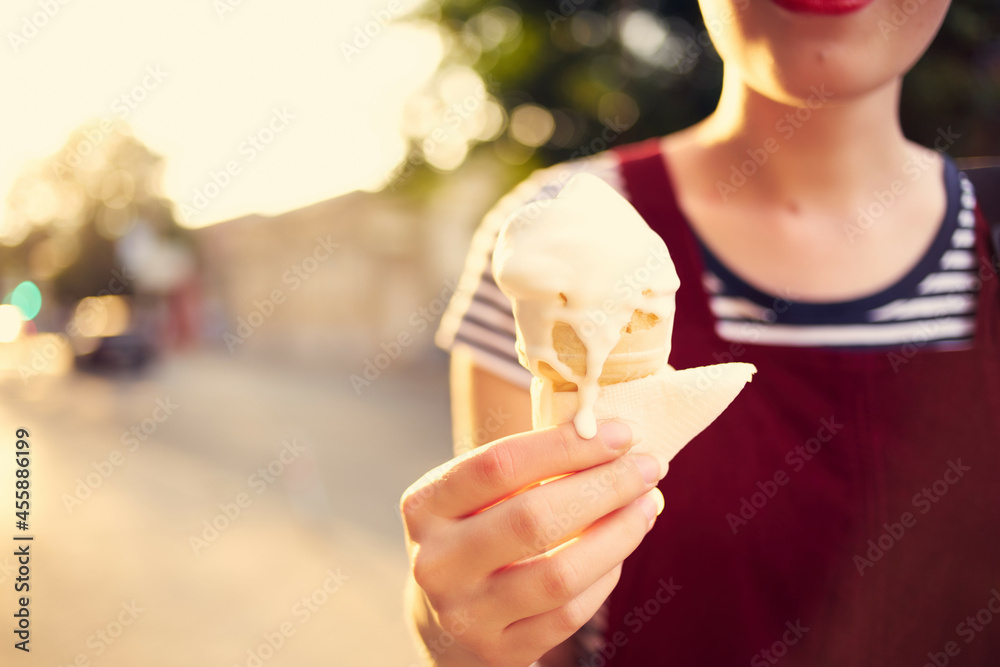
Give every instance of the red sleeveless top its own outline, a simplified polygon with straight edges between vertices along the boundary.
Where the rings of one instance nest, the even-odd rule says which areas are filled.
[[[754,363],[759,371],[726,412],[676,457],[660,486],[667,504],[654,529],[624,565],[621,581],[609,600],[609,626],[602,651],[590,665],[696,667],[747,665],[874,667],[905,665],[1000,665],[1000,305],[996,275],[990,263],[988,224],[977,211],[976,233],[982,283],[973,349],[935,352],[915,344],[884,351],[845,351],[731,343],[718,337],[702,281],[702,262],[697,242],[677,206],[658,140],[621,148],[622,173],[633,204],[667,244],[681,279],[670,364],[683,368],[733,361]]]

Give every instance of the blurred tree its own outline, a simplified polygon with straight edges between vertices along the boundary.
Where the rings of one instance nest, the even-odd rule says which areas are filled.
[[[695,0],[487,0],[442,0],[428,2],[417,18],[438,23],[447,52],[436,78],[410,104],[407,128],[413,149],[406,164],[397,172],[395,185],[457,168],[471,152],[492,151],[515,170],[515,179],[531,168],[591,154],[613,145],[669,133],[698,121],[713,110],[721,88],[722,64],[712,45]],[[950,151],[954,155],[1000,155],[1000,12],[996,0],[955,0],[940,33],[929,50],[904,81],[902,120],[907,136],[926,145],[932,145],[939,128],[950,127],[961,136]]]
[[[128,278],[127,259],[122,251],[122,243],[141,227],[145,236],[178,244],[193,250],[183,230],[176,224],[171,203],[160,193],[161,158],[136,139],[125,126],[106,120],[89,124],[77,129],[57,153],[25,170],[15,183],[8,198],[3,235],[0,239],[0,263],[7,276],[27,277],[48,285],[59,302],[69,304],[82,298],[104,292],[134,294],[137,282]]]

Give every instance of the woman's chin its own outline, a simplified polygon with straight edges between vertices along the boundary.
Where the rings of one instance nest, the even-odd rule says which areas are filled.
[[[836,67],[826,67],[804,71],[800,68],[776,79],[771,88],[771,97],[796,106],[807,106],[814,107],[817,97],[821,98],[823,107],[837,107],[882,91],[888,86],[893,85],[899,80],[899,74],[893,70],[876,72],[871,70],[867,76],[859,76],[855,69]]]
[[[833,92],[838,103],[865,96],[899,79],[916,61],[931,42],[948,8],[949,0],[922,0],[910,14],[899,16],[898,0],[700,0],[706,19],[729,17],[712,36],[726,66],[745,73],[748,85],[768,96],[791,104],[804,101],[814,94],[813,88],[824,86]],[[802,11],[791,11],[786,6],[793,2]],[[817,11],[805,11],[806,5]]]
[[[816,59],[800,58],[785,63],[779,56],[765,66],[744,72],[743,80],[754,91],[778,102],[792,106],[825,107],[836,107],[881,91],[897,82],[901,76],[899,71],[885,63],[859,62],[856,54],[842,59],[829,57]]]

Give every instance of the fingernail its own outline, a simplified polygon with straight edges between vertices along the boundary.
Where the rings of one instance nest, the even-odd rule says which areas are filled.
[[[655,484],[660,478],[660,464],[654,457],[646,454],[640,454],[635,456],[635,461],[644,481],[648,484]]]
[[[631,443],[633,447],[642,443],[643,436],[643,430],[638,423],[632,420],[619,418],[617,421],[628,426],[631,432]]]
[[[632,433],[630,428],[626,425],[619,422],[609,421],[601,424],[599,430],[603,439],[608,446],[614,449],[622,449],[630,446],[632,438]]]
[[[657,507],[656,516],[658,516],[662,513],[665,508],[665,500],[663,494],[658,488],[654,489],[653,497]]]
[[[665,502],[662,493],[658,488],[655,488],[640,499],[640,503],[642,510],[646,516],[651,526],[656,518],[661,514],[665,506]]]

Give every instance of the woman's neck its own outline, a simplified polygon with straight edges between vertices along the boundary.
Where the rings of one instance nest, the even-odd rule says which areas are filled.
[[[860,98],[838,100],[837,91],[817,83],[803,108],[777,102],[753,90],[737,77],[726,75],[719,105],[714,113],[691,130],[690,138],[710,155],[716,178],[715,188],[724,199],[740,197],[744,201],[766,201],[789,207],[834,210],[845,205],[871,198],[872,192],[899,178],[909,160],[918,159],[920,150],[903,137],[898,118],[899,79]]]
[[[732,80],[727,80],[719,107],[706,121],[665,138],[662,147],[678,206],[702,242],[732,271],[765,292],[775,294],[794,293],[795,298],[814,301],[835,301],[857,298],[892,285],[923,256],[939,229],[947,206],[940,158],[935,152],[905,140],[897,120],[898,80],[862,98],[837,100],[837,91],[816,85],[810,108],[777,103]]]

